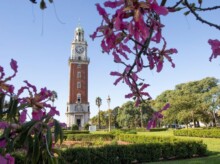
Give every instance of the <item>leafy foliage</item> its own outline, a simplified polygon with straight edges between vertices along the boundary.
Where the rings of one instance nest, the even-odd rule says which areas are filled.
[[[175,130],[174,133],[175,136],[183,136],[196,137],[211,138],[220,138],[220,129],[182,129],[180,130]]]
[[[101,140],[99,139],[106,141],[112,140],[116,137],[112,134],[67,134],[67,140],[76,141],[92,141]]]
[[[71,126],[71,130],[79,130],[79,129],[78,125],[74,124]]]
[[[21,150],[25,152],[25,163],[31,163],[36,164],[41,162],[46,163],[56,163],[58,154],[58,151],[52,146],[59,141],[62,143],[63,135],[61,125],[57,120],[52,117],[55,115],[59,115],[59,111],[57,111],[55,107],[48,103],[52,95],[52,91],[42,88],[38,93],[35,86],[31,84],[27,81],[24,81],[26,86],[20,88],[16,94],[13,85],[8,84],[8,80],[9,81],[16,76],[18,66],[17,67],[17,62],[12,59],[10,64],[15,74],[7,78],[3,79],[5,74],[3,67],[0,66],[0,108],[0,129],[3,129],[0,139],[1,154],[7,158],[8,154],[16,151]],[[25,91],[27,91],[29,96],[27,97],[22,97],[22,93]],[[5,98],[9,98],[9,102],[5,103]],[[51,128],[54,128],[54,132],[52,134]],[[31,118],[28,112],[28,110],[31,114]],[[13,160],[13,157],[8,158]],[[27,118],[28,115],[29,121]]]
[[[129,145],[109,145],[101,147],[91,148],[76,148],[64,150],[62,153],[62,157],[59,163],[72,163],[76,162],[81,163],[119,163],[146,162],[158,161],[162,159],[186,158],[190,158],[196,155],[200,156],[204,156],[206,152],[206,146],[200,142],[196,141],[178,141],[180,142],[171,143],[167,142],[161,143],[135,144]]]
[[[164,118],[163,122],[166,126],[166,124],[171,124],[176,123],[188,125],[191,122],[193,122],[195,127],[200,125],[197,123],[200,121],[206,124],[210,123],[211,121],[215,121],[215,116],[217,116],[217,109],[219,109],[220,93],[220,88],[218,85],[218,80],[215,78],[208,77],[201,80],[189,82],[177,85],[174,90],[168,90],[159,95],[156,99],[153,104],[155,108],[160,108],[167,102],[171,103],[170,109],[164,112]],[[215,102],[213,96],[215,96]],[[212,124],[215,126],[215,123]]]

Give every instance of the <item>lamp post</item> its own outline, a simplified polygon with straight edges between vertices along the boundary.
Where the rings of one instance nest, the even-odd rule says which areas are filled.
[[[110,103],[111,101],[110,96],[108,96],[107,101],[108,105],[109,117],[109,133],[111,130],[111,118],[110,107]]]
[[[51,93],[53,94],[51,95],[50,99],[52,102],[52,106],[54,106],[54,102],[56,98],[57,99],[58,98],[57,93],[56,91],[52,91]]]
[[[100,122],[100,107],[102,104],[102,99],[99,97],[97,97],[96,100],[96,104],[98,107],[99,112],[98,115],[98,125],[99,129],[101,129]]]
[[[143,110],[141,105],[140,108],[140,112],[141,116],[140,114],[141,120],[141,128],[143,128]]]
[[[217,95],[213,95],[212,98],[212,106],[213,120],[213,126],[216,127],[216,120],[215,111],[216,105],[215,104],[217,99]]]

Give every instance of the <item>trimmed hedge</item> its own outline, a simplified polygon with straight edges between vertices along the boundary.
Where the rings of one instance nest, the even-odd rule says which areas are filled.
[[[190,158],[194,156],[204,156],[206,153],[206,145],[201,142],[195,141],[181,141],[177,142],[170,143],[168,142],[162,143],[136,144],[126,145],[107,145],[102,147],[84,148],[73,148],[62,151],[61,156],[59,163],[81,163],[88,164],[92,163],[101,164],[107,164],[111,163],[113,164],[130,163],[137,162],[135,163],[146,162],[159,161],[164,159],[185,158]]]
[[[220,138],[220,129],[216,129],[218,128],[214,129],[186,129],[176,130],[173,132],[175,136],[183,136],[196,137],[211,138]]]
[[[151,132],[155,132],[162,131],[167,131],[169,129],[167,128],[153,128],[148,130]]]
[[[65,135],[66,134],[88,134],[91,133],[87,130],[79,131],[81,130],[63,130],[63,134]]]
[[[110,141],[114,139],[116,137],[112,134],[68,134],[67,136],[67,140],[76,141],[94,141],[99,140]]]
[[[160,142],[173,142],[177,140],[181,140],[183,139],[178,139],[174,137],[170,137],[166,136],[168,137],[152,136],[139,135],[127,134],[121,134],[118,136],[118,140],[125,141],[127,142],[139,144],[144,143]]]

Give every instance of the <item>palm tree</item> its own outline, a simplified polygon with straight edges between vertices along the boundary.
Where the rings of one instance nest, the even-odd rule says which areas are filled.
[[[99,112],[98,115],[98,122],[99,130],[101,128],[100,125],[100,107],[102,104],[102,99],[99,97],[97,97],[96,100],[96,104],[98,107]]]

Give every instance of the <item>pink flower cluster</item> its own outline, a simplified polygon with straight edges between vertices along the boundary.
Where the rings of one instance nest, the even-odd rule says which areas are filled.
[[[220,41],[216,39],[215,40],[209,39],[208,42],[211,46],[212,52],[212,54],[210,58],[209,57],[210,62],[213,58],[217,58],[217,56],[220,56]]]
[[[8,81],[9,81],[16,76],[17,70],[18,68],[17,63],[16,61],[12,59],[10,63],[10,65],[12,69],[14,72],[14,74],[6,78],[5,77],[4,69],[1,65],[0,68],[0,93],[8,94],[9,93],[10,95],[13,94],[14,90],[14,86],[6,83]]]
[[[25,85],[18,90],[16,94],[14,90],[14,85],[8,84],[8,80],[9,81],[16,76],[18,66],[16,61],[12,59],[10,63],[10,65],[14,73],[13,75],[6,78],[5,79],[5,74],[4,70],[2,66],[0,66],[0,97],[1,99],[5,97],[5,96],[9,96],[13,101],[14,99],[14,105],[16,102],[16,107],[12,109],[14,110],[18,110],[15,112],[19,112],[14,115],[19,117],[12,119],[10,120],[12,121],[0,121],[0,129],[5,129],[10,128],[10,135],[11,139],[16,138],[17,134],[18,135],[17,131],[21,126],[27,122],[28,122],[27,118],[28,116],[30,121],[38,121],[46,124],[50,127],[54,126],[53,122],[53,118],[55,115],[59,115],[59,111],[53,106],[49,103],[52,96],[52,91],[51,91],[46,88],[41,88],[39,92],[38,92],[36,87],[28,82],[27,80],[24,81]],[[10,155],[6,155],[5,157],[0,156],[0,163],[1,163],[5,160],[10,162],[7,163],[13,163],[13,159]],[[0,148],[5,148],[7,145],[8,139],[7,141],[5,136],[0,138]],[[22,97],[23,94],[28,95],[23,92],[27,92],[29,96],[25,97]],[[31,134],[35,131],[36,133],[36,129],[32,129],[29,134]],[[32,116],[31,118],[28,114],[28,110],[30,110]],[[66,125],[61,123],[61,127]],[[11,111],[10,113],[7,113],[7,115],[11,115]],[[19,120],[14,120],[14,119],[18,119]]]
[[[162,30],[164,26],[161,22],[160,15],[166,16],[169,12],[167,8],[158,4],[156,0],[150,0],[146,1],[142,0],[116,0],[114,1],[108,1],[104,2],[104,9],[100,4],[96,4],[97,10],[103,19],[101,24],[91,36],[92,40],[98,37],[102,37],[101,45],[103,52],[110,53],[113,57],[115,62],[124,65],[124,69],[123,72],[111,72],[111,76],[118,76],[114,84],[117,85],[120,81],[125,82],[125,84],[129,86],[132,93],[128,94],[124,97],[129,98],[133,97],[136,101],[136,105],[138,105],[144,96],[151,98],[149,94],[143,90],[149,86],[149,84],[143,84],[144,79],[139,77],[139,73],[145,68],[153,69],[156,67],[158,73],[162,70],[164,61],[166,58],[171,64],[173,68],[175,65],[172,61],[171,55],[177,53],[177,49],[167,49],[167,45],[165,40],[162,36]],[[161,46],[161,41],[163,39],[162,48],[154,47],[150,47],[152,41],[155,45]],[[113,14],[109,14],[106,10],[108,8],[114,10]]]
[[[170,105],[168,102],[162,109],[154,113],[152,119],[148,121],[148,124],[147,129],[150,129],[156,127],[157,121],[163,118],[162,112],[166,110],[170,107]]]

